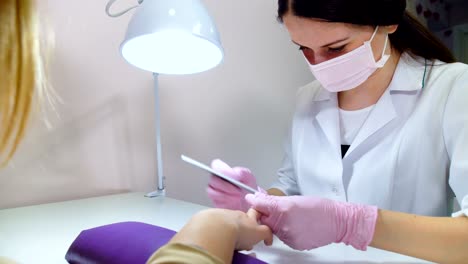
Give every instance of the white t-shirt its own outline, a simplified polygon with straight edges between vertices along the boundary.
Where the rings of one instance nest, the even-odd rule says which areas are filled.
[[[352,111],[347,110],[339,109],[340,120],[340,124],[341,144],[344,145],[351,145],[354,139],[358,133],[360,129],[369,115],[369,114],[375,105],[370,106],[362,109],[356,110],[350,110]]]

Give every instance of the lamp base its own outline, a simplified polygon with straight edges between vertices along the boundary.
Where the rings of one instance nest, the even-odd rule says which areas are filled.
[[[160,197],[164,197],[166,196],[166,192],[165,189],[159,189],[157,190],[156,190],[152,192],[145,194],[145,197],[151,198]]]

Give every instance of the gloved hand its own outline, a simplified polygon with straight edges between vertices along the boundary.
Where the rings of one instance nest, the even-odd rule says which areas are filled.
[[[241,211],[246,212],[250,207],[245,201],[244,197],[248,192],[216,176],[212,175],[208,184],[207,193],[210,198],[216,207],[221,208]],[[240,167],[236,167],[232,168],[222,161],[218,159],[212,161],[211,166],[212,170],[218,171],[255,189],[258,189],[256,181],[249,169]]]
[[[260,221],[271,228],[274,234],[278,236],[284,243],[295,249],[302,250],[308,250],[330,244],[343,242],[347,245],[351,245],[355,248],[361,250],[366,250],[367,246],[371,243],[374,234],[378,211],[377,207],[373,206],[353,204],[314,197],[300,196],[288,196],[284,197],[272,196],[261,193],[256,193],[255,195],[251,194],[246,195],[246,201],[256,210],[262,214]]]

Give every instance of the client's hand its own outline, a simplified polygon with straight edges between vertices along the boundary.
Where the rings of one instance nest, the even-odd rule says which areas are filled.
[[[228,214],[233,214],[233,216],[228,216],[231,218],[236,219],[237,229],[237,240],[235,248],[239,250],[251,250],[259,241],[264,241],[265,245],[271,245],[273,240],[272,232],[268,226],[259,224],[259,220],[261,216],[261,214],[253,209],[249,209],[246,214],[239,211],[229,211]]]
[[[246,213],[239,211],[235,211],[224,209],[208,209],[195,214],[189,222],[171,239],[170,243],[182,243],[190,245],[195,245],[220,258],[226,263],[230,263],[232,259],[234,250],[248,250],[252,249],[254,245],[261,241],[268,245],[272,245],[273,236],[269,227],[258,223],[260,214],[253,209]]]

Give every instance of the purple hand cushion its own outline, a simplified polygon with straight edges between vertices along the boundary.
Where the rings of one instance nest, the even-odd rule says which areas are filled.
[[[82,231],[72,244],[65,256],[66,260],[71,264],[97,263],[102,264],[110,263],[115,264],[144,264],[157,249],[164,245],[173,237],[176,232],[165,228],[138,222],[122,222],[98,227]],[[265,262],[241,253],[235,252],[232,263],[247,264],[261,264]]]

